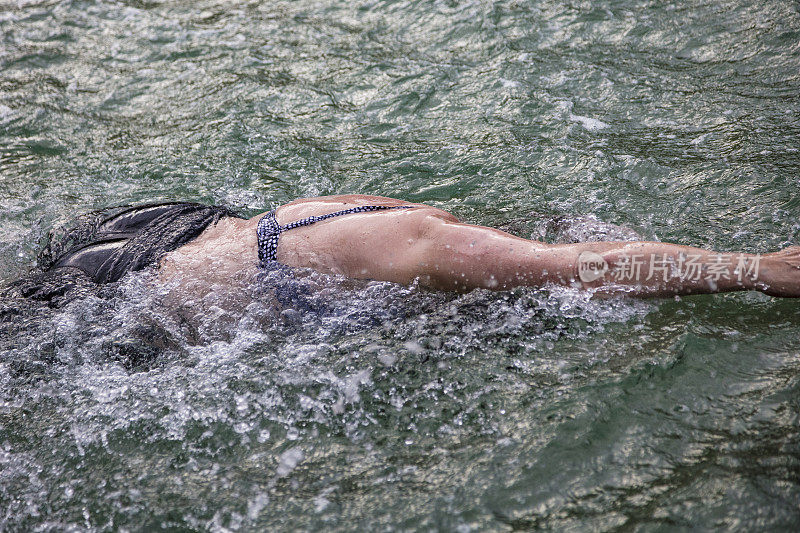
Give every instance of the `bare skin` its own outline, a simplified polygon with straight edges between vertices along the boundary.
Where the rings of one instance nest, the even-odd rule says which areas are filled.
[[[378,196],[348,195],[295,200],[278,208],[276,214],[280,226],[313,215],[321,215],[361,205],[410,205],[415,208],[344,215],[281,233],[276,260],[291,267],[305,267],[358,279],[380,280],[407,284],[418,278],[420,285],[435,289],[464,291],[476,288],[503,290],[518,286],[541,286],[549,283],[593,290],[602,295],[622,293],[637,296],[667,296],[747,290],[757,290],[774,296],[800,297],[800,245],[769,254],[719,253],[698,248],[658,242],[598,242],[552,245],[520,238],[492,228],[461,223],[453,215],[432,207]],[[258,271],[256,227],[262,214],[248,220],[224,219],[193,241],[166,256],[160,266],[160,278],[165,281],[189,278],[211,285],[249,279]]]

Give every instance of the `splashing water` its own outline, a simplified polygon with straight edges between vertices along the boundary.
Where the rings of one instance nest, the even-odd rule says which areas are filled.
[[[237,290],[216,290],[179,304],[144,271],[57,309],[0,300],[0,530],[314,530],[707,529],[798,530],[800,317],[795,303],[747,293],[655,301],[602,300],[568,289],[550,288],[456,294],[273,269]],[[47,231],[85,212],[113,205],[175,199],[228,205],[253,215],[300,196],[361,192],[399,197],[448,209],[465,220],[555,242],[645,238],[727,250],[770,251],[799,240],[796,178],[800,169],[797,49],[800,15],[791,2],[613,2],[275,1],[240,4],[202,2],[20,2],[0,14],[0,281],[18,279],[31,266]]]

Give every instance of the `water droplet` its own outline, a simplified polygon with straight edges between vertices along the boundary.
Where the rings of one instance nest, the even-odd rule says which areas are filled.
[[[406,341],[403,346],[408,350],[416,355],[422,354],[425,350],[422,345],[415,341]]]
[[[279,477],[285,477],[294,470],[304,457],[304,451],[299,447],[294,447],[282,453],[279,459],[277,469],[276,467],[276,472]]]

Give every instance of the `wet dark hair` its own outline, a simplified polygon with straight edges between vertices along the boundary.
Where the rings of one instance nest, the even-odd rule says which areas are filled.
[[[90,213],[78,219],[73,225],[50,232],[47,244],[38,256],[38,268],[24,278],[10,284],[0,291],[3,296],[45,301],[56,307],[103,285],[118,281],[128,272],[137,271],[156,263],[167,253],[194,239],[210,225],[225,217],[243,218],[227,208],[186,202],[176,202],[110,208]]]

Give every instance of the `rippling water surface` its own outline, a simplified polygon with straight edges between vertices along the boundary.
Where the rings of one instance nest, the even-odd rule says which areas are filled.
[[[237,529],[509,530],[534,528],[624,530],[688,529],[797,530],[800,525],[800,315],[796,302],[751,293],[650,301],[592,300],[580,292],[550,289],[455,295],[276,269],[251,286],[246,308],[229,305],[224,294],[212,294],[195,309],[171,309],[146,272],[62,308],[0,308],[0,530]],[[466,220],[552,241],[633,237],[761,253],[800,241],[800,6],[790,1],[409,2],[41,2],[0,3],[0,282],[15,279],[30,269],[49,230],[90,209],[146,200],[184,199],[224,204],[252,214],[301,196],[358,192],[395,196],[448,209]]]

